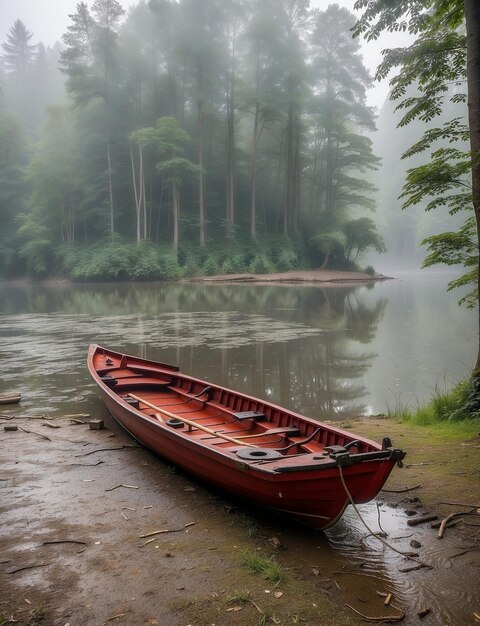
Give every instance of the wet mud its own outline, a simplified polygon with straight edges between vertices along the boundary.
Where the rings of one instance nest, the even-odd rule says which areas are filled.
[[[475,614],[480,607],[476,582],[480,571],[478,532],[451,532],[440,542],[430,524],[408,527],[407,507],[419,515],[424,509],[414,491],[400,496],[385,494],[376,502],[360,507],[361,516],[375,532],[381,531],[398,551],[419,553],[412,561],[392,551],[370,534],[351,508],[337,525],[325,533],[310,532],[250,510],[180,473],[142,448],[100,410],[107,427],[98,431],[62,418],[47,420],[61,428],[49,428],[42,419],[0,419],[0,512],[2,520],[0,532],[0,614],[5,621],[11,617],[21,624],[84,625],[113,624],[257,624],[266,606],[279,623],[346,624],[367,617],[392,619],[403,617],[402,624],[419,624],[419,612],[428,610],[421,624],[458,626],[476,622]],[[285,579],[278,585],[248,572],[241,557],[245,551],[271,555],[281,564]],[[253,603],[229,603],[239,590],[248,590]],[[21,430],[4,432],[3,425],[17,424]],[[384,604],[388,594],[393,594],[388,607]]]

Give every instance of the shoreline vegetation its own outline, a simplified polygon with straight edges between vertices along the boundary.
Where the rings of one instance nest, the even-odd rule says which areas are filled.
[[[222,283],[226,282],[233,283],[345,283],[368,282],[393,279],[390,277],[375,273],[368,273],[364,271],[354,271],[319,269],[312,269],[310,270],[294,270],[286,272],[278,272],[267,274],[258,274],[242,273],[238,274],[195,277],[186,280],[192,280],[196,282],[211,283]]]
[[[238,284],[242,283],[255,284],[295,284],[299,283],[310,284],[335,285],[339,284],[346,285],[351,285],[390,280],[394,280],[394,277],[359,270],[355,271],[323,269],[317,268],[268,273],[262,274],[245,273],[192,276],[181,276],[174,278],[133,278],[129,279],[121,278],[77,280],[62,276],[45,278],[41,280],[22,277],[0,280],[0,282],[11,284],[88,284],[124,282],[133,283],[177,282],[179,283],[192,282],[210,284]]]

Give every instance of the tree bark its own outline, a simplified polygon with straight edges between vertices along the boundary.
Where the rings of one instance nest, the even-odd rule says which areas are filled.
[[[251,193],[250,227],[250,234],[252,239],[256,239],[256,200],[257,166],[258,129],[259,115],[259,104],[257,100],[255,107],[252,142],[252,170]]]
[[[480,3],[476,0],[464,0],[464,6],[467,36],[467,74],[468,96],[468,115],[470,134],[473,207],[475,214],[477,229],[477,238],[480,243]],[[480,345],[473,377],[475,382],[476,392],[480,391]],[[480,254],[477,279],[477,290],[480,284]],[[480,324],[480,309],[477,302],[477,310]]]
[[[180,205],[179,194],[179,190],[178,183],[174,179],[172,188],[173,202],[173,230],[174,228],[173,237],[173,248],[176,254],[178,250],[179,236],[179,218],[180,210],[179,203]]]
[[[109,197],[110,215],[110,238],[113,243],[114,236],[114,211],[113,194],[112,173],[111,158],[110,143],[110,139],[107,142],[107,154],[108,176]]]
[[[203,69],[200,67],[198,71],[198,97],[197,101],[198,113],[198,164],[200,169],[199,182],[199,217],[200,239],[200,245],[205,246],[205,185],[204,162],[204,126],[203,93]]]

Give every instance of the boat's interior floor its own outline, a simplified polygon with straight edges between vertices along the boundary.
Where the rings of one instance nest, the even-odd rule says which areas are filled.
[[[128,402],[150,420],[161,423],[185,436],[210,447],[235,454],[242,448],[252,450],[251,454],[246,453],[248,460],[255,463],[286,464],[312,463],[312,457],[315,457],[315,464],[331,462],[326,446],[345,445],[346,440],[324,424],[305,420],[285,410],[275,409],[265,403],[222,388],[207,386],[176,373],[135,363],[115,362],[110,357],[101,357],[106,359],[102,367],[96,367],[100,376],[115,379],[112,388],[117,395]],[[361,439],[353,448],[352,452],[368,451]]]

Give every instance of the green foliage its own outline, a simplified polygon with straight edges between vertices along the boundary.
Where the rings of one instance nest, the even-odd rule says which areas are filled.
[[[287,248],[288,249],[282,249],[277,256],[275,264],[277,271],[281,272],[285,272],[293,270],[298,267],[298,256],[295,250]]]
[[[356,7],[364,10],[354,29],[356,35],[362,34],[368,39],[376,39],[382,31],[407,31],[416,36],[414,43],[407,47],[387,50],[376,74],[377,79],[386,78],[394,69],[399,70],[391,81],[391,99],[399,101],[397,108],[403,115],[398,126],[406,126],[416,119],[429,124],[423,135],[404,153],[402,159],[425,154],[426,163],[408,170],[402,194],[403,208],[421,204],[427,211],[447,208],[450,216],[462,211],[472,212],[473,207],[472,184],[472,168],[476,167],[476,160],[472,158],[468,144],[470,133],[465,118],[467,67],[465,9],[463,0],[399,0],[393,4],[387,0],[357,0]],[[428,246],[429,253],[424,262],[425,268],[435,264],[462,265],[468,270],[462,277],[449,283],[449,289],[478,282],[474,267],[478,267],[478,237],[472,216],[467,215],[464,225],[457,232],[449,231],[427,237],[422,243]],[[475,289],[461,299],[460,303],[472,306],[478,301],[478,284]],[[439,126],[434,128],[431,122],[439,118]]]
[[[259,254],[254,257],[250,263],[249,268],[249,272],[256,274],[266,274],[275,272],[276,268],[268,259],[265,254]]]
[[[429,253],[424,262],[424,268],[440,263],[452,266],[462,265],[470,271],[449,282],[449,290],[454,288],[475,285],[474,289],[467,293],[459,302],[471,308],[478,304],[478,275],[477,271],[478,261],[478,242],[475,219],[471,215],[458,232],[446,232],[426,238],[422,243],[428,246]]]
[[[365,175],[378,164],[367,133],[374,129],[374,116],[363,100],[370,80],[350,31],[355,18],[346,10],[331,6],[325,11],[310,10],[308,0],[225,3],[188,0],[139,2],[127,14],[117,0],[79,2],[65,32],[61,53],[30,45],[31,34],[19,20],[2,45],[8,72],[0,94],[0,271],[26,267],[36,277],[63,270],[76,280],[147,279],[180,274],[193,275],[204,273],[288,270],[312,265],[308,239],[323,230],[308,228],[327,214],[332,219],[331,230],[339,230],[351,212],[372,208],[373,187]],[[21,129],[4,110],[4,103],[35,102],[36,116],[28,116],[29,132],[24,136],[38,138],[36,145],[26,146],[21,139]],[[178,265],[147,246],[128,247],[131,241],[190,247],[198,239],[209,253],[179,254]],[[14,92],[13,75],[21,59],[19,43],[26,54],[28,90]],[[331,256],[337,266],[346,265],[345,253]],[[322,263],[325,255],[317,251],[313,256]],[[26,215],[17,234],[19,214]],[[63,105],[65,87],[70,101]],[[104,244],[107,236],[115,247]]]
[[[399,404],[388,412],[390,416],[398,417],[405,421],[420,425],[427,425],[442,422],[449,422],[461,421],[469,419],[480,419],[479,402],[478,392],[474,392],[473,387],[474,383],[470,380],[466,381],[462,381],[449,390],[436,387],[429,402],[425,405],[414,410],[404,405]]]
[[[208,256],[203,266],[203,271],[205,275],[209,276],[218,275],[220,272],[220,268],[217,259],[213,256]]]
[[[329,232],[322,232],[310,238],[310,245],[314,255],[314,257],[318,258],[323,267],[327,267],[332,259],[345,258],[346,235],[340,231],[331,231]]]
[[[234,254],[234,255],[227,257],[224,261],[222,265],[222,273],[227,274],[237,274],[244,273],[248,271],[248,267],[245,261],[244,255],[240,254]]]
[[[378,253],[382,253],[386,251],[384,240],[377,232],[375,224],[372,219],[364,217],[346,222],[343,226],[343,231],[346,238],[346,257],[349,261],[354,250],[356,253],[353,257],[353,262],[357,259],[359,255],[369,248],[375,249]]]
[[[375,276],[376,273],[374,267],[370,265],[368,265],[364,270],[365,273],[372,276]]]
[[[264,576],[264,578],[273,582],[277,583],[281,581],[284,575],[280,564],[276,560],[274,556],[266,557],[248,550],[244,550],[243,557],[245,564],[250,572],[254,574],[260,574]]]
[[[73,280],[88,281],[129,280],[172,280],[180,277],[181,271],[177,261],[170,251],[155,246],[147,241],[140,244],[124,244],[117,241],[113,243],[96,244],[83,248],[64,247],[62,251],[63,264],[67,276]]]

